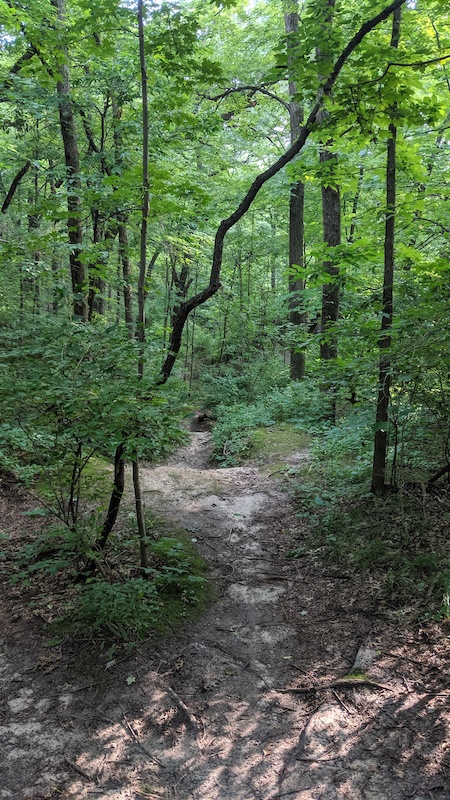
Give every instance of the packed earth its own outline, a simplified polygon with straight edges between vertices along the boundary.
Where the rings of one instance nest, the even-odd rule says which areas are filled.
[[[450,800],[450,667],[448,661],[450,627],[434,623],[406,627],[386,603],[380,604],[371,582],[323,564],[316,552],[295,559],[286,557],[293,542],[301,540],[304,521],[296,515],[282,471],[260,462],[232,468],[210,468],[210,433],[199,431],[165,465],[141,469],[146,505],[172,523],[183,526],[208,565],[215,596],[204,616],[167,638],[150,637],[131,652],[115,656],[94,648],[90,639],[50,646],[43,616],[24,603],[19,589],[4,579],[1,617],[0,800],[145,800],[389,800]],[[12,539],[37,522],[23,515],[31,501],[6,481],[0,491],[2,528]],[[308,466],[308,451],[295,449],[285,461],[293,467]]]

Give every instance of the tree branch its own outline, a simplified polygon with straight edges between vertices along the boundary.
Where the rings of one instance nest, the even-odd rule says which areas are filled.
[[[283,105],[283,107],[289,112],[289,104],[273,92],[270,91],[261,86],[245,85],[238,87],[230,87],[226,89],[221,93],[214,96],[202,95],[205,99],[215,102],[225,99],[232,94],[242,92],[250,92],[252,96],[258,92],[267,96]]]
[[[12,182],[9,190],[3,203],[1,210],[2,213],[5,213],[9,206],[20,183],[22,179],[28,171],[31,165],[31,161],[27,161],[25,165],[18,171],[14,178]]]

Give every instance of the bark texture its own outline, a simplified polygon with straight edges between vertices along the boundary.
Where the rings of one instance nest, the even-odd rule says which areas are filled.
[[[86,279],[85,268],[80,259],[81,248],[83,241],[83,234],[81,204],[81,185],[79,151],[73,106],[70,93],[70,80],[67,48],[63,47],[61,53],[62,58],[58,68],[60,77],[57,82],[60,127],[64,150],[67,175],[67,196],[68,216],[67,225],[70,248],[69,261],[73,295],[73,312],[75,317],[85,321],[88,317],[88,306],[86,292]],[[64,26],[65,14],[65,0],[53,0],[57,13],[59,22]]]
[[[379,495],[383,494],[386,490],[387,425],[391,382],[391,359],[390,355],[391,339],[391,332],[393,320],[393,298],[395,250],[396,184],[396,151],[397,129],[394,121],[390,126],[390,136],[387,147],[386,204],[384,259],[383,299],[381,330],[379,342],[380,353],[379,370],[379,383],[376,416],[376,426],[372,475],[372,492]],[[391,45],[394,49],[398,48],[400,38],[401,8],[397,8],[394,14]],[[394,119],[396,107],[391,110]]]
[[[303,278],[298,278],[298,268],[303,269],[304,265],[304,206],[305,188],[303,182],[299,181],[292,185],[290,192],[289,213],[289,276],[288,280],[289,302],[289,319],[295,330],[301,333],[305,329],[306,315],[301,309],[303,291],[305,286]],[[298,102],[294,98],[297,92],[297,86],[294,69],[294,57],[290,52],[296,45],[298,38],[298,2],[294,2],[296,10],[287,11],[284,16],[285,30],[288,35],[288,56],[289,92],[291,99],[289,103],[290,131],[291,145],[299,138],[303,119],[303,110]],[[305,374],[305,352],[299,352],[295,346],[291,348],[290,361],[290,377],[294,380],[302,379]]]

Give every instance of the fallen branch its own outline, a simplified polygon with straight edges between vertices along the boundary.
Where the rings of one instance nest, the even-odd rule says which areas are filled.
[[[201,726],[194,714],[190,711],[186,704],[184,703],[178,695],[171,687],[167,687],[165,691],[176,705],[178,709],[187,720],[188,727],[192,728],[194,731],[198,732],[201,730]]]
[[[138,737],[127,718],[125,714],[123,714],[123,726],[130,736],[135,742],[143,753],[152,761],[157,764],[162,768],[166,768],[164,764],[160,760],[154,756],[143,746]]]
[[[372,688],[385,691],[394,692],[394,690],[387,686],[367,678],[362,678],[344,677],[325,684],[307,687],[288,687],[277,690],[283,693],[291,693],[306,694],[310,692],[316,692],[329,689],[350,688]]]
[[[97,782],[97,777],[89,774],[75,764],[66,757],[64,757],[65,764],[82,777],[91,782]]]

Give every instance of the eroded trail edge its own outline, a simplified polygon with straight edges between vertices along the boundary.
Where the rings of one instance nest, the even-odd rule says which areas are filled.
[[[303,800],[449,799],[447,748],[449,721],[448,637],[436,626],[408,632],[395,627],[381,607],[372,587],[354,583],[353,578],[323,565],[313,553],[295,561],[286,557],[289,547],[304,523],[295,516],[284,483],[256,465],[225,469],[209,469],[210,442],[208,433],[192,433],[191,442],[163,466],[143,468],[142,483],[148,507],[186,530],[208,563],[217,598],[206,615],[169,641],[144,643],[130,658],[110,664],[101,657],[94,677],[91,665],[85,677],[61,654],[47,651],[35,618],[19,619],[3,614],[3,652],[0,663],[4,681],[0,798],[84,800],[95,796],[117,800],[170,798],[181,800],[276,800],[287,797]],[[291,453],[290,464],[307,463],[308,452]]]

